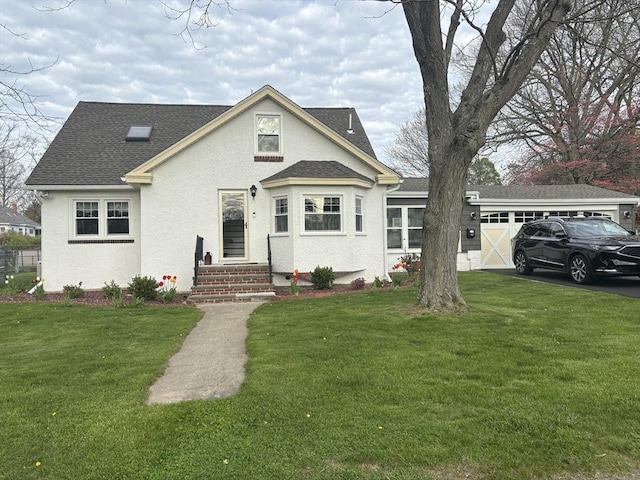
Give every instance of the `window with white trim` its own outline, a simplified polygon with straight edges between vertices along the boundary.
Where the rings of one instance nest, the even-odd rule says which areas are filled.
[[[415,208],[409,207],[407,210],[408,220],[407,224],[408,232],[408,248],[421,248],[422,244],[422,234],[423,220],[425,208]]]
[[[75,234],[79,236],[90,235],[99,235],[99,201],[77,201],[75,204]]]
[[[355,231],[360,233],[364,231],[363,205],[363,197],[359,196],[355,196]]]
[[[402,215],[402,208],[396,207],[392,208],[387,208],[387,248],[402,248],[402,232],[403,228]]]
[[[256,117],[256,131],[257,135],[256,144],[256,149],[258,153],[267,154],[276,154],[281,152],[281,119],[280,115],[272,115],[258,114]]]
[[[274,233],[284,233],[288,232],[288,220],[289,216],[288,207],[288,197],[281,197],[279,198],[275,198]]]
[[[76,200],[73,202],[74,220],[74,226],[73,235],[77,237],[92,237],[129,236],[130,232],[130,221],[129,214],[130,200],[111,200],[93,199],[91,200]]]
[[[421,248],[422,242],[423,221],[425,209],[424,207],[410,206],[401,206],[396,207],[387,207],[387,248],[390,249],[416,250]]]
[[[129,203],[125,201],[107,201],[107,235],[122,234],[129,235]]]
[[[308,232],[339,232],[342,230],[341,205],[341,196],[304,196],[304,229]]]

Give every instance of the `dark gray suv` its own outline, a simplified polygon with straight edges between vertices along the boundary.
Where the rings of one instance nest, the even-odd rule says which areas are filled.
[[[640,236],[633,234],[611,220],[601,217],[572,217],[566,218],[550,217],[545,219],[535,220],[524,224],[518,233],[511,241],[513,261],[518,273],[524,275],[530,275],[534,268],[554,269],[567,272],[575,283],[582,284],[591,283],[595,278],[605,276],[640,276]]]

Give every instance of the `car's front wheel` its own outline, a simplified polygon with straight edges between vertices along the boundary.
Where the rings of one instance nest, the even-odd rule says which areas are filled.
[[[517,251],[514,257],[514,262],[517,272],[521,275],[529,275],[533,272],[533,268],[529,263],[528,259],[526,255],[523,251]]]
[[[589,264],[586,258],[582,254],[577,254],[571,258],[570,263],[570,274],[572,279],[574,283],[581,284],[590,284],[593,280],[593,276],[591,272]]]

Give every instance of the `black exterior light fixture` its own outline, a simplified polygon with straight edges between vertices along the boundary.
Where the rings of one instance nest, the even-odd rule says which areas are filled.
[[[252,184],[250,188],[250,193],[253,199],[255,199],[257,191],[257,188],[255,184]]]

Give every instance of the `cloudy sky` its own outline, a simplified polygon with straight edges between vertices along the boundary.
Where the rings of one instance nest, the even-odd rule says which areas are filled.
[[[214,7],[209,16],[216,26],[193,32],[193,42],[180,36],[186,21],[166,18],[172,15],[159,0],[77,0],[67,8],[51,11],[66,4],[66,0],[1,0],[0,23],[17,35],[0,28],[0,63],[16,72],[53,65],[43,70],[19,77],[16,82],[32,95],[37,95],[44,113],[65,119],[78,101],[185,103],[233,105],[264,85],[269,84],[303,107],[328,107],[351,106],[357,109],[379,158],[384,161],[384,146],[392,142],[398,129],[422,104],[422,89],[419,71],[411,45],[411,39],[401,7],[386,2],[350,0],[230,0],[233,10]],[[188,4],[187,0],[164,0],[167,4],[179,7]]]

